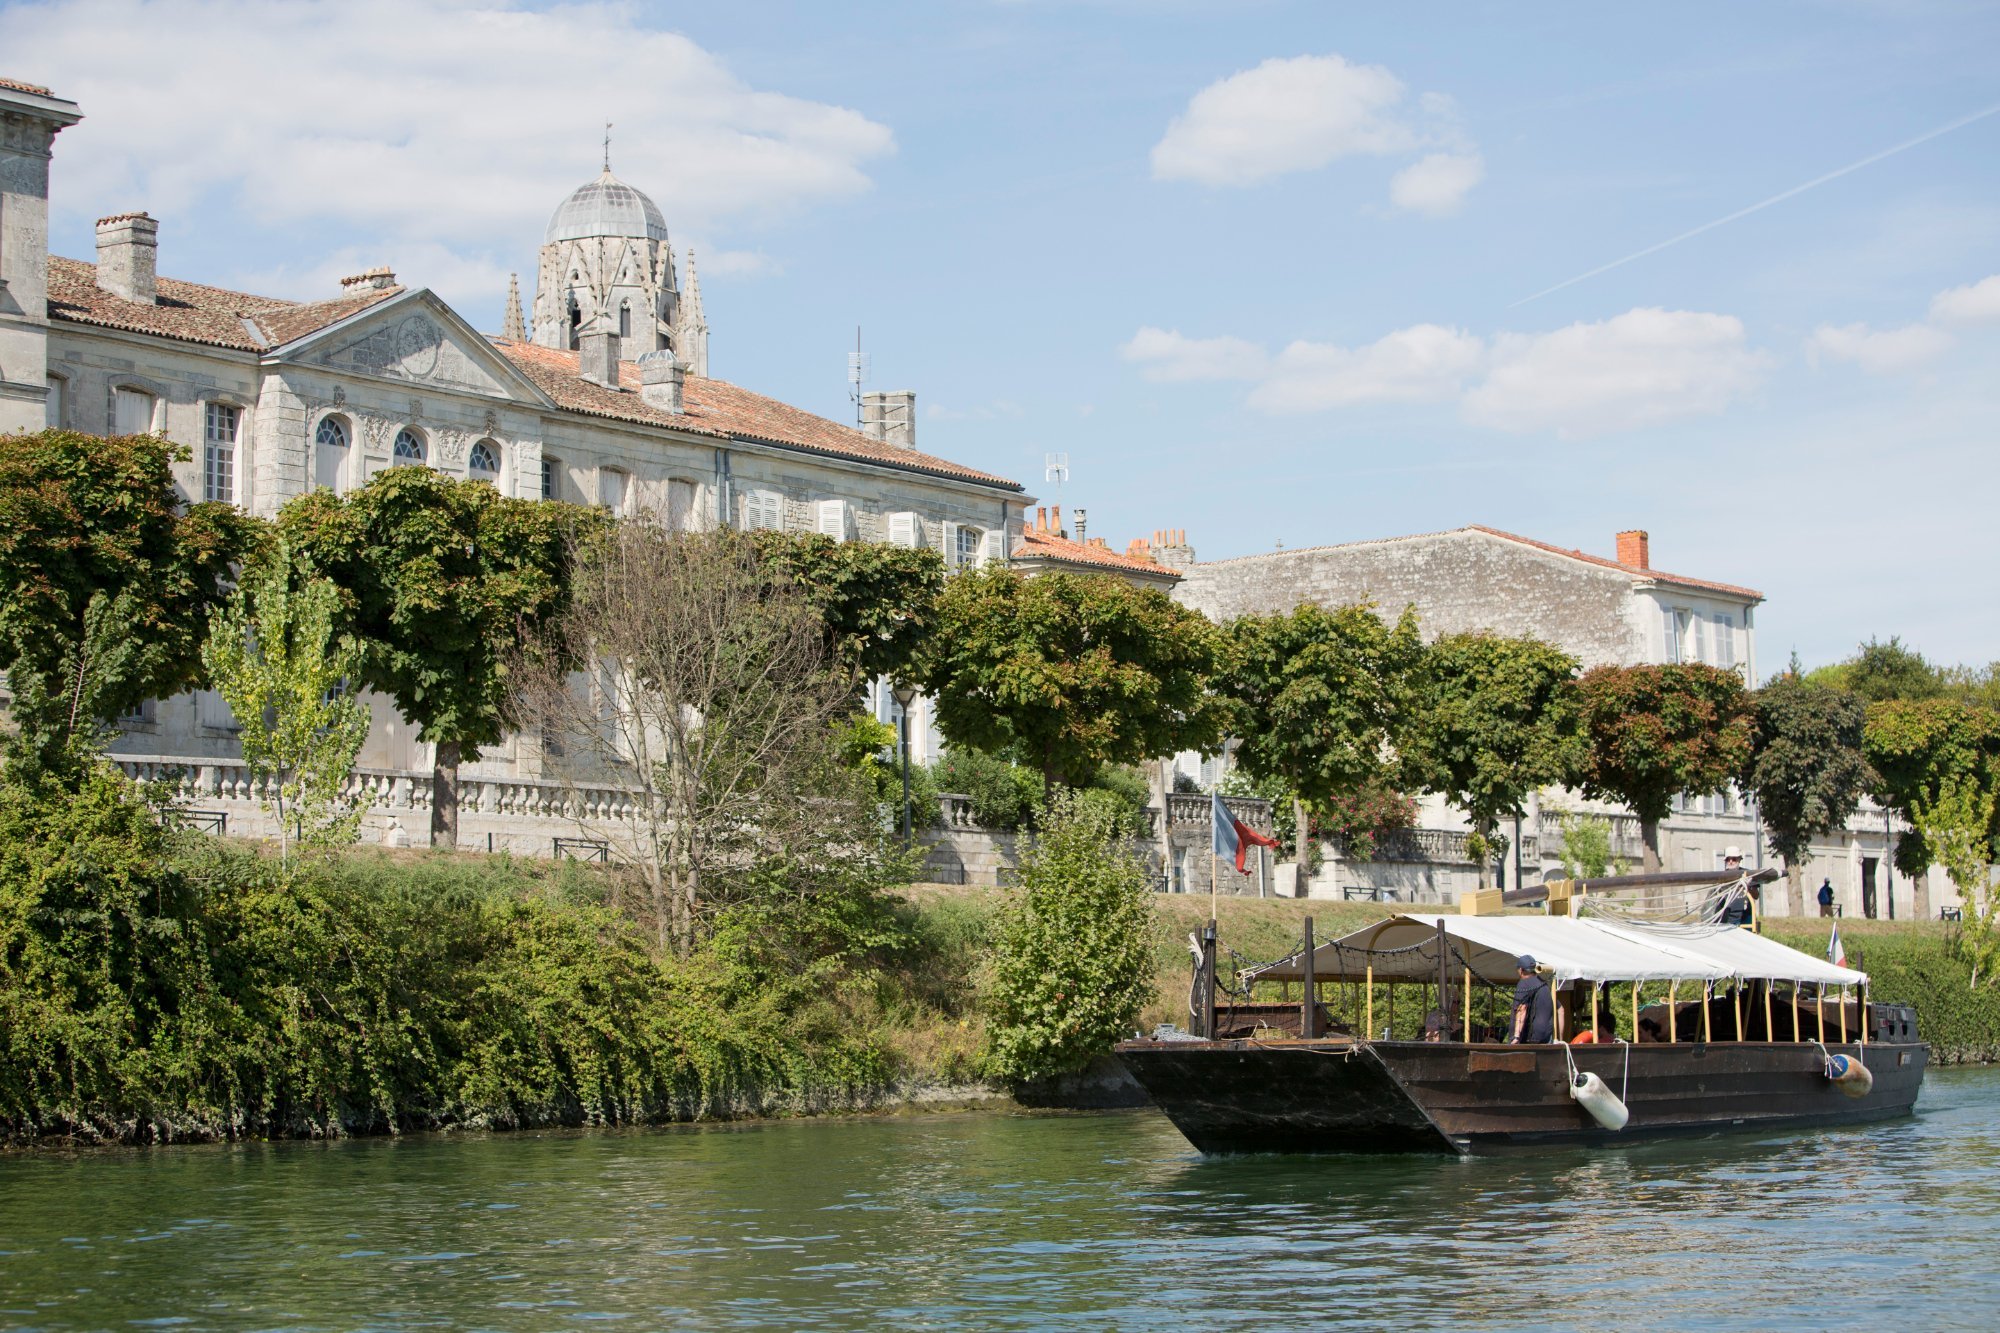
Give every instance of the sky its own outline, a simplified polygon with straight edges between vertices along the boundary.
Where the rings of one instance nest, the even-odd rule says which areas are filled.
[[[87,116],[57,140],[51,249],[88,259],[96,216],[143,207],[160,219],[163,274],[285,297],[327,296],[343,275],[383,263],[497,330],[509,272],[529,291],[547,215],[599,170],[608,120],[613,170],[659,203],[676,244],[697,251],[715,376],[847,420],[847,358],[859,327],[873,388],[917,391],[921,449],[1014,478],[1113,542],[1182,527],[1201,560],[1484,524],[1608,556],[1618,529],[1646,528],[1659,568],[1760,589],[1759,663],[1818,665],[1895,634],[1939,661],[2000,661],[2000,43],[2000,4],[1825,0],[1758,3],[1362,5],[1316,0],[929,0],[925,3],[525,4],[496,0],[56,0],[0,6],[0,76],[49,85]],[[1049,454],[1067,454],[1067,481],[1045,479]]]

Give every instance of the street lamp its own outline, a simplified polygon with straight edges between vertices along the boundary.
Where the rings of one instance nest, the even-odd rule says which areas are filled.
[[[902,771],[903,803],[902,826],[904,847],[907,852],[912,844],[912,818],[910,788],[909,710],[919,692],[915,687],[898,682],[893,688],[893,696],[898,704]]]

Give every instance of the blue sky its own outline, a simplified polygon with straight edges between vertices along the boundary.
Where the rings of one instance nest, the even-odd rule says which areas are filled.
[[[1483,523],[1608,555],[1617,528],[1646,527],[1663,569],[1761,587],[1760,662],[1834,660],[1865,636],[1899,634],[1941,660],[2000,660],[1994,485],[2000,474],[2000,114],[1978,119],[1672,246],[1535,298],[1545,289],[2000,104],[2000,6],[1935,3],[1386,6],[1170,0],[512,7],[495,0],[372,0],[273,6],[242,0],[64,0],[0,7],[1,74],[54,85],[90,117],[58,141],[53,248],[87,257],[95,215],[143,206],[161,218],[164,273],[300,297],[380,261],[495,328],[509,270],[530,284],[542,224],[564,192],[592,176],[608,118],[615,170],[659,201],[676,239],[698,249],[716,374],[832,416],[845,415],[844,358],[861,324],[877,387],[918,390],[922,448],[1019,478],[1045,499],[1044,453],[1067,451],[1072,475],[1059,497],[1111,541],[1181,526],[1203,559]]]

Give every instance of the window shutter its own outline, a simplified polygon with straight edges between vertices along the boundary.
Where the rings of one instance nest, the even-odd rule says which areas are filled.
[[[942,533],[943,555],[947,569],[956,569],[960,567],[959,550],[959,536],[961,525],[950,521],[946,521],[941,525]]]
[[[816,501],[816,527],[820,534],[843,542],[848,538],[847,504],[842,499]]]
[[[1733,669],[1736,664],[1735,641],[1735,624],[1733,615],[1717,616],[1716,624],[1717,644],[1717,664],[1724,668]]]
[[[985,533],[981,541],[979,563],[982,567],[992,563],[1004,563],[1006,559],[1004,530],[994,529]]]
[[[921,528],[917,515],[912,512],[897,512],[888,515],[888,539],[891,544],[907,548],[915,548],[921,545]]]

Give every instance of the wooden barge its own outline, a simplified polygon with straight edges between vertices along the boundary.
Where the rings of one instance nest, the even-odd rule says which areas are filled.
[[[1561,1144],[1608,1144],[1660,1138],[1861,1124],[1910,1114],[1930,1055],[1907,1007],[1868,1002],[1865,975],[1794,951],[1742,929],[1549,918],[1465,918],[1405,914],[1244,974],[1251,980],[1299,987],[1298,1002],[1216,1004],[1198,971],[1194,1034],[1171,1032],[1119,1044],[1117,1054],[1166,1115],[1201,1152],[1432,1152],[1470,1154]],[[1474,1021],[1474,990],[1512,986],[1522,954],[1534,954],[1558,995],[1558,1036],[1609,1026],[1607,984],[1624,984],[1615,1040],[1508,1045]],[[1427,1025],[1430,1040],[1383,1037],[1375,997],[1398,987],[1421,987],[1412,1038]],[[1345,1001],[1345,1025],[1326,1003]],[[1643,1004],[1642,989],[1667,993]]]

